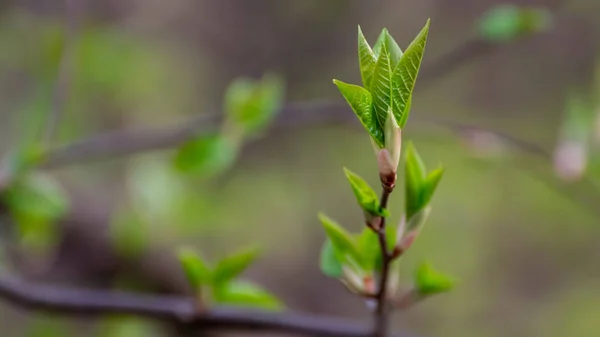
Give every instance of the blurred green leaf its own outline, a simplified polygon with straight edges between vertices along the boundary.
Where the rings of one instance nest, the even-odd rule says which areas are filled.
[[[99,334],[97,335],[104,337],[143,337],[162,336],[161,332],[155,324],[145,320],[128,316],[112,316],[101,321]]]
[[[255,261],[261,251],[256,247],[250,247],[241,250],[223,259],[215,266],[213,274],[213,285],[218,286],[227,282],[238,276],[243,272]]]
[[[375,57],[379,58],[385,46],[385,50],[389,53],[390,64],[392,69],[396,67],[401,58],[403,54],[401,49],[393,38],[389,33],[389,31],[384,27],[373,48],[373,50]]]
[[[373,72],[373,76],[371,80],[371,85],[368,89],[372,96],[374,120],[376,120],[380,130],[384,129],[388,111],[391,102],[392,80],[392,67],[390,59],[390,55],[386,45],[382,44],[380,53]]]
[[[335,278],[341,277],[343,273],[342,266],[342,262],[337,258],[336,253],[334,247],[330,238],[327,238],[324,243],[321,250],[320,257],[320,268],[323,273],[327,276]]]
[[[201,286],[210,284],[212,280],[212,273],[209,266],[199,254],[190,248],[184,247],[179,250],[178,254],[178,258],[183,268],[189,283],[193,289],[197,291]]]
[[[284,306],[276,297],[264,289],[252,283],[245,281],[234,281],[225,283],[214,288],[213,295],[214,300],[218,303],[232,306],[257,308],[276,311],[282,310]]]
[[[284,99],[284,85],[283,80],[279,77],[271,74],[267,74],[259,81],[255,81],[245,78],[236,79],[228,88],[225,94],[225,108],[228,118],[236,125],[242,127],[246,135],[252,135],[263,130],[273,118],[280,109]]]
[[[230,139],[224,137],[218,134],[211,134],[213,135],[204,136],[189,142],[183,145],[178,149],[174,159],[174,164],[176,168],[182,172],[198,174],[205,176],[209,176],[221,173],[233,163],[237,155],[237,149],[236,145],[232,143]]]
[[[410,103],[412,99],[412,95],[419,71],[425,49],[429,31],[430,23],[429,18],[425,25],[408,47],[402,56],[398,64],[393,71],[391,82],[392,92],[391,90],[392,109],[399,124],[400,128],[404,128],[409,116]]]
[[[8,208],[11,215],[17,225],[20,244],[32,249],[48,249],[58,242],[59,231],[55,225],[56,221],[67,213],[70,206],[70,202],[66,194],[57,182],[47,175],[37,172],[28,172],[15,175],[15,179],[1,195]]]
[[[343,265],[348,262],[347,258],[349,258],[356,263],[362,262],[361,255],[351,234],[333,220],[325,215],[321,213],[318,216],[333,247],[338,261],[341,261]]]
[[[333,81],[364,127],[367,130],[371,137],[381,149],[384,145],[384,134],[373,115],[372,110],[372,98],[370,93],[365,89],[359,86],[345,83],[334,79]]]
[[[68,325],[63,321],[52,317],[48,317],[44,315],[35,315],[31,317],[31,321],[27,323],[25,331],[23,336],[28,337],[62,337],[70,335],[71,332]]]
[[[489,41],[498,42],[506,42],[522,36],[543,31],[550,27],[552,16],[549,10],[541,8],[529,7],[522,7],[511,4],[501,4],[492,8],[485,13],[480,20],[478,29],[481,36]]]
[[[376,61],[376,57],[374,53],[366,40],[359,25],[358,28],[358,48],[359,66],[361,73],[362,83],[365,88],[370,88],[371,79],[373,75],[374,70]],[[369,115],[370,113],[370,105],[369,107]]]
[[[381,207],[378,196],[368,184],[359,176],[348,169],[344,167],[344,171],[347,178],[351,185],[352,189],[359,204],[365,212],[375,216],[381,216],[385,217],[389,216],[389,212],[385,209]]]
[[[426,296],[449,291],[454,287],[455,282],[452,278],[437,271],[428,263],[422,263],[417,269],[415,273],[415,284],[420,295]]]
[[[409,142],[405,150],[406,156],[405,182],[406,186],[406,216],[408,220],[422,208],[422,199],[421,195],[425,187],[426,181],[426,169],[423,162],[411,141]]]

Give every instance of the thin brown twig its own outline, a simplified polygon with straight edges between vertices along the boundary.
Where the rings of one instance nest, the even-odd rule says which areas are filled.
[[[241,331],[261,334],[269,332],[285,332],[300,335],[330,337],[369,337],[371,332],[367,326],[351,320],[286,313],[271,313],[259,311],[227,308],[214,308],[204,313],[199,314],[191,298],[179,296],[154,296],[115,291],[102,291],[34,285],[22,280],[0,275],[0,297],[23,308],[50,312],[56,314],[64,314],[82,316],[97,316],[107,314],[123,314],[140,316],[177,324],[196,331]]]
[[[386,336],[388,325],[388,313],[386,312],[387,296],[387,285],[389,277],[389,268],[392,260],[390,252],[388,250],[387,238],[385,226],[386,226],[386,217],[381,217],[380,227],[378,227],[376,232],[378,237],[382,259],[382,271],[380,275],[378,290],[376,296],[377,306],[375,311],[375,315],[373,331],[372,337],[382,337]],[[380,202],[382,208],[387,208],[389,197],[393,189],[383,186]]]

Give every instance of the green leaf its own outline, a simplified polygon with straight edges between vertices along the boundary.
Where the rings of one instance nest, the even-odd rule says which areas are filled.
[[[390,55],[385,44],[381,44],[381,52],[376,63],[373,73],[369,90],[372,96],[372,105],[373,113],[380,129],[380,130],[384,130],[387,117],[388,108],[390,107],[392,90],[392,70],[391,66]]]
[[[345,83],[334,79],[333,81],[362,124],[368,132],[373,140],[382,148],[384,145],[384,136],[382,130],[373,116],[372,111],[372,98],[370,93],[365,89],[359,86]]]
[[[381,216],[385,217],[389,216],[389,212],[385,209],[381,207],[377,194],[373,190],[362,178],[348,169],[344,167],[344,171],[347,178],[351,186],[357,200],[359,204],[365,212],[375,216]]]
[[[221,260],[215,267],[213,275],[213,281],[214,285],[219,285],[227,282],[238,276],[243,272],[255,261],[261,251],[256,247],[250,247],[239,251],[232,255]]]
[[[439,168],[430,172],[427,176],[424,186],[423,200],[421,202],[423,205],[427,205],[430,201],[444,173],[444,168]]]
[[[411,233],[415,231],[419,231],[421,230],[431,211],[431,206],[427,206],[423,208],[420,211],[413,215],[407,223],[406,228],[406,233]]]
[[[377,59],[371,48],[366,40],[359,25],[358,28],[358,48],[359,66],[361,73],[362,82],[365,89],[370,87],[371,80]],[[370,113],[370,105],[369,107],[369,115]]]
[[[179,250],[178,254],[178,258],[183,268],[189,283],[196,292],[201,286],[210,284],[212,276],[212,273],[208,264],[203,260],[201,256],[192,249],[184,247]]]
[[[390,62],[392,69],[397,65],[403,54],[401,49],[391,35],[390,35],[388,30],[385,27],[380,34],[374,46],[374,54],[377,58],[380,56],[384,46],[388,53],[390,58]]]
[[[325,215],[321,213],[318,216],[333,247],[338,261],[347,262],[348,257],[359,264],[361,260],[361,256],[351,235],[346,230],[333,220]]]
[[[402,56],[399,63],[393,71],[392,78],[392,92],[393,110],[400,127],[403,129],[408,119],[410,103],[426,45],[430,24],[429,18],[425,26],[411,43]]]
[[[408,220],[422,208],[422,199],[421,194],[426,183],[426,170],[424,164],[421,159],[412,142],[409,142],[405,150],[406,156],[405,182],[406,186],[406,215]]]
[[[180,171],[186,173],[191,173],[208,176],[221,173],[233,163],[237,155],[237,146],[229,139],[217,134],[211,134],[188,142],[180,147],[175,155],[174,162],[175,167]]]
[[[338,259],[332,243],[331,239],[327,238],[322,247],[320,255],[320,268],[322,272],[326,275],[330,277],[337,278],[341,277],[343,273],[342,267],[342,263]]]
[[[541,8],[529,7],[521,7],[511,4],[500,4],[487,11],[482,17],[479,22],[478,27],[479,34],[484,38],[493,42],[507,42],[526,35],[543,31],[550,27],[552,20],[552,15],[549,10]]]
[[[58,219],[67,213],[70,206],[70,202],[66,194],[58,183],[47,175],[37,172],[29,172],[18,177],[1,195],[8,207],[12,215],[34,222],[52,222]]]
[[[214,300],[218,303],[238,307],[247,307],[278,311],[283,309],[283,304],[273,295],[264,289],[252,283],[245,281],[231,281],[214,288],[213,294]]]
[[[417,269],[415,275],[415,281],[418,292],[422,296],[426,296],[449,291],[454,287],[455,281],[451,278],[433,269],[431,265],[427,263],[422,263]]]
[[[273,118],[280,109],[284,99],[284,84],[281,78],[272,74],[267,74],[259,81],[255,81],[245,78],[239,78],[232,82],[225,93],[225,110],[230,121],[236,125],[241,127],[247,135],[255,134],[263,130]]]
[[[366,270],[370,271],[375,270],[376,266],[381,260],[381,250],[379,242],[378,235],[371,229],[367,227],[362,230],[357,239],[358,243],[358,248],[363,258]]]

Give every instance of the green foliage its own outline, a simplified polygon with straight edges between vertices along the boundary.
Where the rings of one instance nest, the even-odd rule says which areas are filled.
[[[320,268],[322,272],[326,275],[330,277],[337,278],[341,277],[343,272],[343,267],[342,262],[338,258],[336,252],[331,239],[327,238],[325,242],[322,247],[320,255]]]
[[[425,26],[411,43],[405,52],[393,73],[392,84],[392,110],[399,124],[400,128],[404,128],[409,116],[411,103],[412,99],[412,95],[418,74],[425,49],[429,31],[430,21],[428,20]]]
[[[155,337],[163,335],[158,326],[149,321],[129,316],[111,316],[106,319],[102,320],[101,324],[99,324],[99,330],[96,336],[107,337]]]
[[[11,183],[0,195],[9,209],[10,214],[17,224],[21,243],[27,246],[39,248],[47,247],[55,243],[58,233],[54,223],[69,211],[70,201],[60,185],[49,176],[38,172],[27,172],[16,175]]]
[[[183,268],[189,283],[196,292],[201,286],[211,284],[212,278],[212,272],[209,265],[205,262],[201,256],[192,249],[183,247],[179,250],[178,257]]]
[[[400,127],[403,128],[407,121],[411,104],[412,94],[425,48],[429,29],[429,19],[426,24],[404,53],[386,29],[383,29],[372,50],[359,27],[358,32],[358,56],[363,88],[336,80],[334,82],[377,146],[382,149],[388,141],[385,137],[384,131],[389,112],[393,114]]]
[[[246,307],[259,308],[267,310],[273,310],[277,311],[283,309],[283,304],[274,296],[262,288],[252,283],[245,281],[232,281],[213,288],[213,298],[217,304],[218,303],[238,307]]]
[[[423,263],[416,269],[415,276],[415,285],[418,292],[422,297],[449,291],[454,287],[455,282],[452,278],[433,269],[433,267],[428,263]]]
[[[257,247],[250,247],[239,251],[221,260],[216,266],[214,271],[213,280],[215,284],[225,283],[238,276],[248,268],[257,258],[260,252]]]
[[[256,81],[246,78],[239,78],[233,81],[228,88],[225,94],[225,110],[229,122],[243,130],[244,135],[252,135],[263,130],[281,108],[284,97],[284,85],[283,81],[280,77],[270,74],[266,74],[260,81]]]
[[[351,186],[358,203],[361,207],[365,213],[375,216],[381,216],[385,217],[389,216],[389,212],[386,209],[382,208],[377,195],[369,185],[359,176],[348,169],[344,168],[345,174]]]
[[[256,247],[251,247],[241,250],[222,259],[212,269],[209,263],[194,251],[189,248],[183,247],[178,252],[178,257],[189,283],[196,293],[204,301],[232,306],[253,307],[272,310],[279,310],[284,306],[278,299],[267,291],[249,282],[237,279],[257,258],[259,251]],[[208,298],[203,292],[203,288],[209,288],[212,298]]]
[[[487,11],[480,20],[478,29],[481,36],[490,41],[497,42],[507,42],[517,38],[546,30],[550,27],[552,18],[551,13],[547,9],[531,7],[522,7],[511,4],[500,4]]]
[[[437,186],[443,175],[443,169],[439,168],[427,174],[425,166],[412,143],[409,143],[406,149],[406,168],[405,172],[406,190],[406,216],[409,222],[413,216],[419,212],[428,205]]]
[[[221,173],[232,164],[236,158],[238,149],[236,144],[233,143],[231,139],[225,137],[220,134],[210,134],[190,141],[183,145],[178,149],[174,159],[174,164],[176,168],[182,172],[198,174],[204,176],[210,176],[216,174]]]
[[[345,262],[360,262],[362,259],[361,255],[351,234],[336,222],[322,213],[318,215],[321,222],[330,241],[338,261]]]

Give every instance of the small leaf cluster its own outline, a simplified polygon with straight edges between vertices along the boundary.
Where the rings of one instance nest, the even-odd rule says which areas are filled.
[[[173,160],[176,168],[182,172],[210,176],[220,173],[233,164],[238,154],[239,149],[245,140],[255,137],[261,134],[280,110],[284,97],[284,84],[281,78],[272,74],[267,74],[257,81],[247,78],[238,78],[231,83],[226,92],[224,99],[225,119],[220,130],[200,136],[185,143],[179,147]]]
[[[273,295],[266,290],[255,284],[238,278],[257,258],[260,251],[254,247],[246,248],[222,259],[212,267],[202,256],[192,249],[185,247],[179,250],[178,257],[190,285],[194,291],[201,306],[212,304],[220,304],[241,307],[255,307],[270,310],[279,310],[283,308],[282,303]]]
[[[479,35],[489,41],[496,42],[508,42],[517,38],[547,30],[551,26],[552,20],[552,14],[546,9],[534,7],[519,6],[512,4],[501,4],[492,8],[485,13],[480,20],[478,26]]]
[[[359,26],[358,33],[358,57],[363,87],[336,80],[334,82],[379,149],[386,147],[385,131],[388,119],[401,128],[406,124],[409,115],[413,92],[423,55],[429,30],[429,19],[424,27],[403,53],[401,49],[389,33],[387,29],[383,29],[373,48],[370,47]]]
[[[426,25],[403,53],[387,30],[383,30],[372,50],[368,45],[359,27],[359,62],[364,88],[334,80],[342,94],[371,137],[373,144],[377,145],[379,175],[385,198],[379,199],[378,195],[362,177],[344,167],[344,172],[358,204],[363,212],[366,225],[360,233],[351,233],[332,219],[321,213],[319,219],[325,230],[327,238],[321,250],[320,267],[325,275],[338,279],[351,291],[363,297],[373,298],[383,294],[393,298],[399,287],[399,269],[396,259],[409,249],[419,234],[431,210],[431,200],[444,172],[442,167],[429,172],[413,144],[409,142],[405,152],[405,213],[398,225],[385,224],[391,214],[386,207],[388,198],[396,186],[397,168],[401,150],[401,134],[395,131],[404,128],[409,114],[413,90],[425,47],[429,28],[429,20]],[[454,283],[450,278],[436,271],[428,264],[424,264],[415,271],[413,292],[422,297],[449,290]],[[385,294],[375,283],[385,275],[388,279],[389,294]],[[383,274],[384,266],[388,266],[389,274]]]

